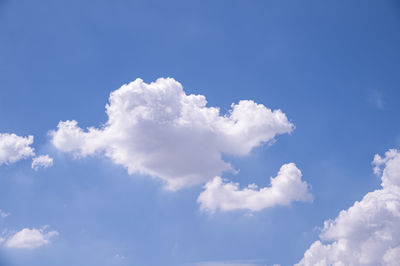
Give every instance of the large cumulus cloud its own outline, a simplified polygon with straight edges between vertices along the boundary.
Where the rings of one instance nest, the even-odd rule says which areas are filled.
[[[400,152],[397,150],[389,150],[384,157],[376,155],[373,162],[375,166],[374,171],[381,176],[382,182],[382,188],[366,194],[361,201],[355,202],[353,206],[346,210],[341,211],[339,215],[336,219],[326,221],[320,236],[321,240],[313,243],[309,249],[305,252],[304,257],[298,265],[318,265],[322,266],[327,265],[390,265],[394,266],[399,265],[400,259]]]
[[[144,174],[164,180],[170,189],[177,189],[188,186],[200,184],[213,178],[234,167],[220,158],[223,153],[242,156],[247,154],[255,147],[272,140],[276,135],[291,132],[294,127],[288,120],[285,114],[279,110],[271,110],[262,105],[249,100],[245,100],[231,106],[231,110],[225,115],[220,114],[219,108],[206,106],[207,102],[205,97],[201,95],[186,95],[180,83],[171,78],[161,78],[148,85],[139,78],[111,93],[106,109],[108,120],[103,126],[84,129],[79,127],[77,121],[60,121],[57,130],[51,132],[53,145],[63,151],[72,153],[76,156],[84,156],[103,153],[114,162],[127,168],[129,173],[137,173]]]

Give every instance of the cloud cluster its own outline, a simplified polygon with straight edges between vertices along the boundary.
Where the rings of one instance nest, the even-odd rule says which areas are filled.
[[[34,150],[31,146],[33,143],[33,136],[22,137],[15,134],[0,133],[0,165],[5,164],[9,164],[14,163],[22,159],[25,159],[35,155]]]
[[[338,217],[334,220],[329,220],[325,222],[322,232],[320,236],[321,241],[315,241],[305,253],[303,258],[297,265],[301,266],[316,265],[389,265],[394,266],[399,265],[400,257],[400,154],[399,150],[389,150],[384,157],[376,155],[373,162],[375,166],[374,171],[381,176],[382,182],[382,188],[366,194],[361,201],[355,202],[353,206],[346,210],[341,211]]]
[[[254,183],[245,188],[240,190],[238,183],[224,182],[220,177],[216,177],[205,185],[205,189],[198,198],[201,210],[207,211],[213,213],[218,210],[223,211],[231,211],[241,209],[245,209],[253,211],[258,211],[270,207],[278,205],[288,205],[294,201],[303,201],[308,202],[312,201],[313,197],[308,191],[308,186],[306,182],[302,181],[302,173],[293,162],[282,166],[277,176],[270,179],[271,186],[259,189]]]
[[[19,136],[13,133],[12,134],[6,133],[0,133],[0,166],[3,164],[11,164],[23,159],[26,159],[35,156],[35,152],[33,147],[31,145],[33,144],[34,140],[33,136],[30,135],[26,137]],[[35,171],[42,167],[43,168],[51,167],[53,164],[53,159],[46,155],[43,155],[33,158],[32,167]]]
[[[52,158],[47,155],[43,155],[33,158],[31,167],[36,171],[40,169],[41,168],[47,168],[52,166],[53,164],[53,158]]]
[[[161,78],[152,83],[146,84],[140,79],[125,85],[110,94],[109,102],[106,106],[108,121],[103,125],[97,128],[92,127],[85,130],[79,127],[76,121],[60,121],[57,130],[51,132],[53,145],[58,149],[78,156],[86,156],[98,153],[104,154],[114,162],[127,168],[130,174],[137,173],[159,178],[165,181],[168,188],[174,190],[189,186],[201,184],[219,175],[224,171],[233,169],[230,164],[221,159],[222,153],[242,156],[247,154],[255,147],[272,140],[279,134],[290,133],[294,127],[288,120],[285,114],[279,110],[271,110],[262,105],[249,100],[245,100],[231,106],[231,110],[226,115],[221,115],[219,109],[215,107],[207,107],[207,102],[205,97],[201,95],[186,95],[180,83],[171,78]]]
[[[40,247],[51,243],[51,239],[58,235],[58,231],[45,231],[46,228],[38,229],[33,229],[25,228],[20,231],[9,237],[3,240],[5,242],[4,246],[9,248],[28,249],[35,249]]]

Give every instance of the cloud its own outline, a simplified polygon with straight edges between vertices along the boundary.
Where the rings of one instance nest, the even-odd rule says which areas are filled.
[[[383,93],[380,91],[375,91],[377,90],[373,91],[369,94],[369,102],[371,103],[380,109],[384,109],[385,105],[385,102],[383,97]]]
[[[115,257],[117,259],[123,260],[126,259],[126,256],[120,254],[116,254]]]
[[[382,188],[366,194],[361,201],[355,202],[353,206],[346,210],[341,211],[338,217],[334,220],[325,221],[320,237],[321,241],[315,241],[305,253],[303,258],[298,265],[304,266],[315,265],[399,265],[400,255],[400,151],[392,149],[386,152],[384,157],[376,155],[373,162],[375,173],[381,176],[382,182],[381,184]]]
[[[288,205],[294,201],[304,201],[308,202],[312,201],[312,196],[308,191],[308,186],[306,182],[302,181],[302,173],[293,162],[282,166],[277,176],[270,179],[271,186],[262,188],[258,188],[254,183],[241,190],[238,183],[226,182],[219,177],[216,177],[205,185],[205,189],[200,195],[197,200],[200,204],[200,209],[206,211],[213,213],[218,210],[223,211],[232,211],[242,209],[246,209],[252,211],[259,211],[265,208],[272,207],[278,205]]]
[[[210,261],[198,262],[190,265],[197,266],[259,266],[264,265],[266,264],[261,264],[256,262],[258,261],[250,260],[242,260],[238,261]]]
[[[5,241],[5,246],[9,248],[28,249],[35,249],[40,247],[44,245],[50,244],[52,238],[58,235],[58,231],[53,231],[45,232],[45,228],[43,229],[33,229],[25,228],[10,237]]]
[[[34,150],[30,145],[33,144],[33,136],[22,137],[15,134],[0,133],[0,165],[5,164],[9,164],[14,163],[22,159],[26,159],[27,158],[35,155]]]
[[[97,154],[103,154],[109,158],[115,163],[126,167],[130,174],[139,173],[159,178],[165,181],[168,188],[174,190],[203,183],[228,170],[234,170],[231,165],[220,158],[222,153],[241,156],[248,154],[253,148],[272,140],[279,134],[289,133],[294,129],[294,125],[289,122],[285,114],[279,110],[271,110],[262,105],[249,100],[244,100],[232,105],[230,111],[224,115],[220,114],[219,108],[206,106],[207,102],[205,97],[201,95],[186,95],[180,83],[171,78],[161,78],[152,83],[146,84],[140,79],[125,85],[110,94],[109,102],[106,106],[108,121],[103,125],[97,128],[91,127],[86,130],[79,127],[77,121],[61,121],[58,125],[57,130],[51,132],[53,146],[62,151],[72,153],[77,157],[81,157]]]
[[[10,214],[11,213],[7,213],[0,209],[0,218],[4,218],[9,216]]]
[[[31,167],[36,171],[40,169],[38,168],[47,168],[52,166],[53,164],[53,158],[52,158],[47,155],[43,155],[33,158]]]

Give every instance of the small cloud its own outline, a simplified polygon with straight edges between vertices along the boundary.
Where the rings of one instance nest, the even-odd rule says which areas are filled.
[[[385,105],[385,102],[383,98],[383,93],[380,91],[372,91],[369,95],[368,99],[370,103],[374,105],[380,109],[384,109]]]
[[[32,162],[32,166],[30,167],[36,171],[40,169],[41,168],[47,168],[52,166],[53,164],[53,158],[52,158],[47,155],[43,155],[33,158]]]
[[[115,257],[117,259],[125,259],[126,257],[125,256],[120,254],[116,254]]]
[[[33,229],[25,228],[8,238],[5,243],[5,246],[9,248],[26,249],[35,249],[40,247],[51,243],[52,238],[60,234],[56,231],[52,231],[46,232],[46,227],[39,229]]]
[[[10,213],[7,213],[0,209],[0,217],[3,218],[4,218],[10,215]]]
[[[259,211],[263,209],[279,205],[288,205],[295,201],[312,202],[313,198],[309,191],[309,186],[306,182],[302,180],[302,173],[293,162],[282,166],[277,176],[270,180],[271,184],[269,187],[259,188],[255,184],[251,184],[241,190],[238,183],[226,182],[221,177],[216,177],[205,185],[205,189],[199,196],[197,201],[200,205],[201,210],[213,213],[219,210],[224,212],[242,209],[242,210]]]
[[[0,133],[0,166],[3,164],[11,164],[23,159],[25,159],[35,155],[34,150],[31,146],[34,140],[33,136],[22,137],[15,134],[4,133]]]

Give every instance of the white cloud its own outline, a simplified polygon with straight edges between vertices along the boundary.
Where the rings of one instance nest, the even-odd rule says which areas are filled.
[[[382,179],[382,188],[366,194],[361,201],[355,202],[353,206],[346,210],[341,211],[338,217],[334,220],[325,221],[320,237],[321,241],[314,242],[309,249],[305,252],[304,257],[298,265],[386,265],[399,265],[400,257],[400,152],[397,150],[389,150],[383,158],[377,154],[373,161],[375,173],[380,174]]]
[[[38,168],[47,168],[52,166],[53,164],[53,158],[52,158],[47,155],[43,155],[33,158],[31,167],[36,171],[40,169]]]
[[[45,229],[33,229],[25,228],[8,238],[5,243],[5,246],[9,248],[28,249],[35,249],[42,246],[50,243],[52,238],[58,235],[58,231],[52,231],[46,232]]]
[[[10,215],[10,213],[7,213],[0,209],[0,217],[3,218],[4,218]]]
[[[186,95],[181,84],[171,78],[161,78],[154,82],[146,85],[140,78],[126,85],[111,93],[106,109],[108,121],[98,128],[81,129],[74,120],[59,122],[57,130],[51,131],[52,142],[56,148],[65,152],[69,152],[78,157],[102,153],[111,159],[114,163],[122,165],[127,168],[130,174],[138,173],[160,178],[166,182],[169,189],[175,189],[200,184],[209,180],[227,170],[232,170],[231,165],[221,159],[221,154],[246,155],[255,147],[272,140],[277,134],[290,133],[295,127],[288,120],[285,114],[278,110],[273,111],[260,104],[247,100],[241,101],[237,104],[232,104],[230,112],[225,115],[220,115],[219,108],[206,106],[207,102],[205,97],[201,95]]]
[[[126,256],[120,254],[116,254],[115,257],[117,259],[122,259],[120,260],[126,259]]]
[[[253,211],[258,211],[270,207],[278,205],[288,205],[294,201],[312,201],[312,195],[308,193],[308,186],[306,182],[302,181],[302,173],[293,162],[282,166],[277,176],[270,179],[271,187],[258,188],[254,183],[245,188],[240,190],[239,184],[230,182],[224,183],[220,177],[216,177],[205,185],[205,189],[200,195],[197,200],[200,204],[201,210],[207,211],[212,213],[218,210],[223,211],[231,211],[241,209],[245,209]]]
[[[30,145],[33,143],[33,136],[22,137],[15,134],[0,133],[0,165],[14,163],[22,159],[26,159],[27,158],[35,155],[34,150]]]

